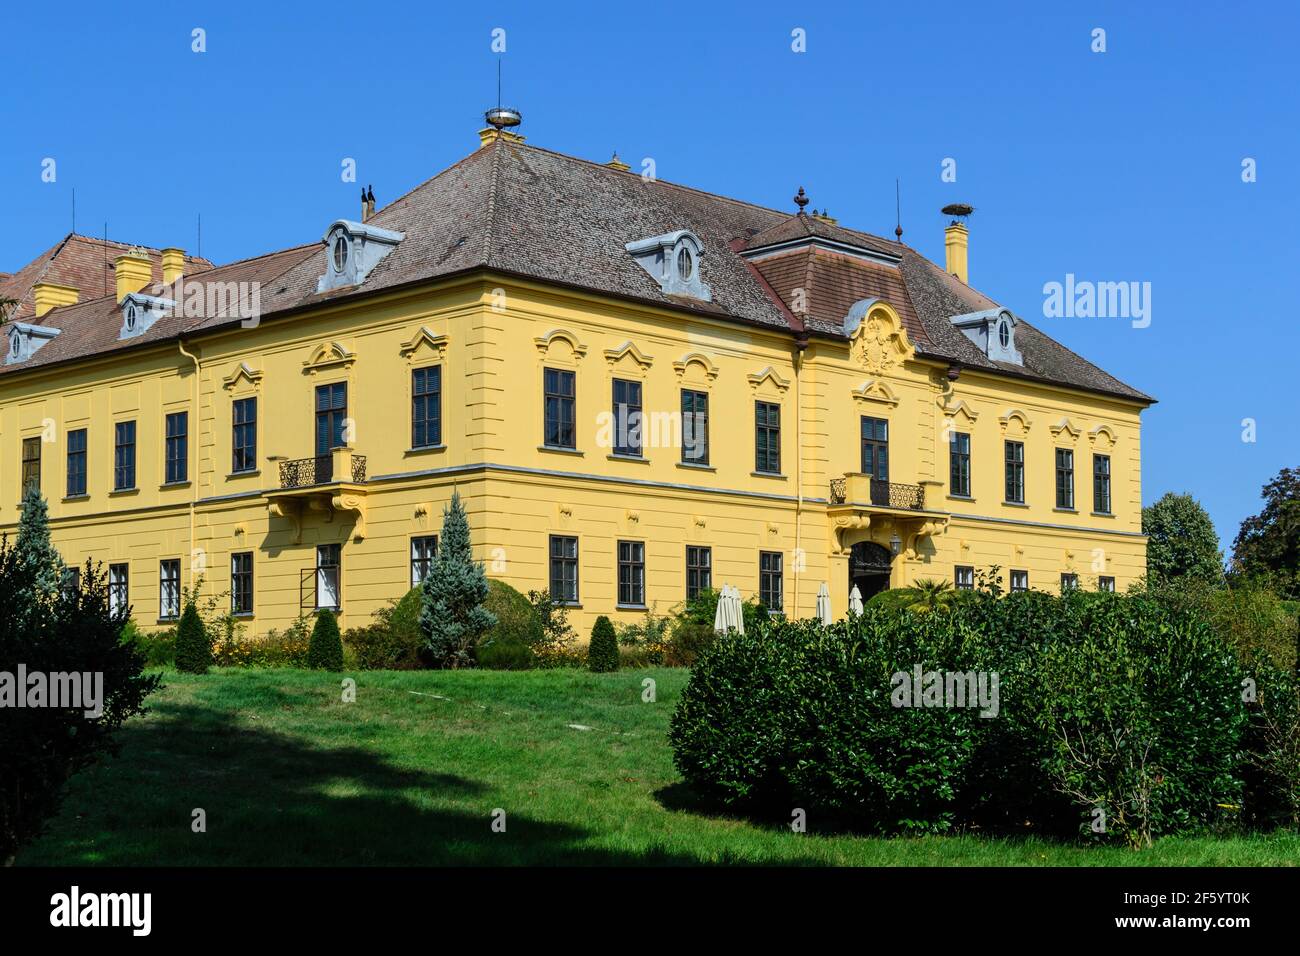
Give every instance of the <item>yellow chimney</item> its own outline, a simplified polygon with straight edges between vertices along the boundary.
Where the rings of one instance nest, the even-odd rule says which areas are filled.
[[[488,146],[499,138],[510,143],[522,143],[526,140],[523,135],[506,130],[489,127],[479,130],[480,148]]]
[[[172,285],[177,279],[181,278],[184,272],[184,250],[174,247],[161,250],[161,259],[164,285]]]
[[[127,252],[117,257],[114,261],[117,301],[121,302],[128,294],[142,290],[149,284],[152,276],[152,265],[149,256],[141,249],[134,247]]]
[[[76,304],[79,300],[79,290],[74,287],[46,282],[41,282],[33,285],[32,290],[34,298],[35,315],[38,319],[54,308],[64,306]]]
[[[946,271],[955,276],[964,283],[968,283],[968,231],[964,224],[957,222],[952,222],[945,230]]]

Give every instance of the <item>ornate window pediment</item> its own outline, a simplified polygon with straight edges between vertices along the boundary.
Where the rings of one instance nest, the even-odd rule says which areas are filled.
[[[431,351],[438,360],[442,360],[445,356],[448,340],[446,335],[436,334],[426,326],[421,326],[409,339],[401,344],[400,353],[405,359],[412,360],[423,348]]]
[[[1081,429],[1074,425],[1068,417],[1063,417],[1060,421],[1050,427],[1050,431],[1054,437],[1059,439],[1063,434],[1067,435],[1071,440],[1076,440],[1082,433]]]
[[[240,362],[231,373],[222,380],[224,389],[233,390],[242,381],[253,387],[259,386],[263,376],[263,371],[253,369],[247,362]]]
[[[999,419],[1000,425],[1003,433],[1007,433],[1012,427],[1014,422],[1021,432],[1027,433],[1031,427],[1031,421],[1025,412],[1018,408],[1010,408]]]
[[[852,391],[853,398],[860,401],[878,403],[896,407],[900,401],[889,385],[880,379],[868,379],[858,388]]]
[[[609,365],[614,366],[620,363],[625,358],[630,358],[643,371],[649,369],[653,361],[651,357],[644,354],[630,339],[617,349],[607,349],[604,354]]]
[[[788,390],[790,383],[779,375],[770,365],[758,372],[749,374],[746,379],[754,390],[758,390],[767,383],[782,393]]]
[[[356,358],[356,354],[337,341],[333,341],[317,346],[308,359],[303,362],[304,373],[314,374],[321,371],[340,368],[349,368]]]
[[[1100,445],[1103,447],[1110,447],[1115,445],[1118,440],[1118,436],[1112,427],[1108,424],[1102,423],[1090,430],[1088,434],[1090,440],[1093,445]]]
[[[588,350],[587,346],[580,341],[576,334],[566,329],[556,328],[541,336],[535,338],[534,342],[538,350],[544,358],[555,358],[551,354],[556,343],[564,342],[575,361],[584,357]]]
[[[692,352],[683,355],[681,359],[673,363],[673,368],[679,379],[684,379],[693,368],[699,370],[700,374],[711,384],[717,377],[719,370],[713,361],[707,356],[699,352]]]

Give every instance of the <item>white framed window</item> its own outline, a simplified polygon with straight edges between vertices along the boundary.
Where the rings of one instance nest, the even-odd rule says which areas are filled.
[[[180,561],[176,559],[168,559],[160,561],[160,602],[159,619],[164,620],[174,620],[180,616]]]
[[[418,587],[432,569],[437,549],[437,535],[412,538],[410,555],[411,587]]]
[[[327,544],[316,547],[316,608],[337,611],[340,606],[341,574],[341,544]]]
[[[125,613],[129,606],[129,565],[125,563],[109,565],[109,602],[110,612],[114,614]]]

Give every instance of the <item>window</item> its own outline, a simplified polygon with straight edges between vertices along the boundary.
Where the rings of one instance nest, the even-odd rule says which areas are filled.
[[[1010,590],[1012,593],[1025,592],[1029,590],[1029,575],[1027,570],[1012,570],[1010,573]]]
[[[1024,504],[1024,446],[1022,442],[1006,441],[1004,445],[1005,453],[1005,502]]]
[[[411,543],[410,565],[411,569],[411,587],[419,586],[432,568],[437,549],[437,535],[412,538]]]
[[[1074,573],[1062,573],[1060,576],[1060,586],[1062,593],[1078,588],[1078,575]]]
[[[861,451],[861,472],[883,482],[888,480],[888,424],[887,420],[863,416],[860,423]]]
[[[769,611],[778,612],[783,611],[783,557],[781,553],[762,551],[760,555],[760,601]]]
[[[557,536],[549,536],[550,570],[550,593],[553,600],[568,604],[577,604],[579,598],[578,581],[578,541],[577,537]]]
[[[576,449],[575,410],[575,372],[548,368],[544,372],[544,444],[550,447]]]
[[[24,495],[30,487],[40,491],[41,437],[23,438],[21,449],[22,454],[21,465],[21,485]]]
[[[254,472],[257,467],[257,400],[254,396],[234,401],[232,412],[232,473]]]
[[[1098,581],[1098,591],[1115,593],[1116,589],[1115,577],[1111,576],[1099,576]]]
[[[110,612],[114,614],[125,614],[129,606],[129,564],[110,564],[109,571],[109,600]]]
[[[1056,480],[1056,507],[1060,509],[1074,509],[1074,485],[1073,450],[1057,448],[1055,452]]]
[[[679,278],[684,282],[688,282],[691,278],[694,268],[693,257],[689,248],[683,245],[679,250],[676,257],[676,265]]]
[[[254,608],[254,575],[253,554],[249,552],[231,554],[231,613],[238,615],[252,615]]]
[[[114,490],[129,490],[135,488],[136,480],[135,472],[136,464],[136,421],[126,421],[115,424]]]
[[[755,449],[755,470],[761,473],[780,474],[780,406],[774,403],[759,401],[755,403],[755,424],[756,428]]]
[[[62,570],[61,579],[61,587],[64,595],[70,597],[76,594],[80,589],[80,569],[76,567],[65,566]]]
[[[412,448],[436,447],[442,444],[441,421],[441,366],[428,367],[412,371]]]
[[[346,446],[347,414],[347,383],[335,383],[316,387],[316,457],[330,456],[332,449]]]
[[[686,546],[686,599],[691,600],[703,591],[710,590],[712,586],[711,577],[711,548],[704,546]]]
[[[1111,510],[1110,457],[1106,455],[1093,455],[1094,506],[1093,510],[1100,514],[1109,514]]]
[[[644,542],[619,541],[617,546],[618,550],[618,605],[640,607],[645,606],[645,579]]]
[[[1008,347],[1010,342],[1010,331],[1008,323],[1004,320],[999,324],[998,335],[999,343],[1004,349]]]
[[[704,465],[709,464],[709,416],[708,393],[691,390],[681,390],[682,438],[682,451],[681,460],[686,463]]]
[[[974,590],[974,571],[973,567],[967,566],[958,566],[954,568],[954,587],[961,590]]]
[[[164,620],[173,620],[179,617],[180,611],[180,561],[176,559],[168,559],[160,561],[160,569],[159,578],[160,582],[159,619]]]
[[[348,256],[348,242],[346,236],[339,235],[334,242],[333,251],[333,259],[335,272],[342,273],[346,265]]]
[[[166,483],[183,482],[187,480],[187,412],[180,412],[166,415],[165,422],[165,479]]]
[[[86,476],[87,472],[86,452],[87,446],[87,429],[78,429],[67,432],[67,458],[66,493],[67,497],[84,496],[87,492]]]
[[[967,433],[953,432],[950,441],[950,494],[959,497],[970,497],[971,493],[970,470],[970,435]]]
[[[633,456],[642,456],[642,387],[641,383],[626,380],[614,379],[613,387],[614,453],[618,455]]]
[[[341,558],[341,545],[337,544],[317,545],[316,554],[316,608],[336,610],[340,607]]]

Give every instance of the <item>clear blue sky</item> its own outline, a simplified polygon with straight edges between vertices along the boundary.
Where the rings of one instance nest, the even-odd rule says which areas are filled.
[[[1072,348],[1161,402],[1143,416],[1144,503],[1167,491],[1190,491],[1207,505],[1226,546],[1243,517],[1258,510],[1260,486],[1283,467],[1300,465],[1300,429],[1296,417],[1299,126],[1294,46],[1300,15],[1282,4],[1153,3],[1006,4],[542,3],[67,3],[54,7],[18,3],[6,9],[0,184],[3,190],[0,270],[18,268],[70,228],[71,189],[76,188],[78,230],[151,245],[195,247],[195,215],[202,212],[204,256],[226,261],[318,238],[330,220],[356,212],[358,188],[340,181],[340,160],[351,156],[381,205],[473,150],[483,109],[496,101],[492,29],[506,30],[505,99],[525,112],[524,133],[537,145],[604,162],[615,148],[633,166],[653,156],[659,177],[785,209],[797,185],[848,226],[892,234],[895,176],[902,179],[905,240],[942,263],[942,204],[972,202],[970,281]],[[1069,273],[1082,279],[1152,283],[1152,325],[1136,330],[1127,319],[1042,318],[1043,285]],[[957,160],[957,183],[940,182],[941,162]],[[57,160],[57,183],[40,181],[45,157]],[[1242,442],[1242,418],[1257,420],[1257,442]],[[1241,162],[1256,159],[1258,182],[1242,183]],[[195,27],[206,30],[207,53],[190,52]],[[1093,28],[1106,29],[1106,53],[1091,52]],[[791,51],[794,29],[806,30],[807,52]]]

